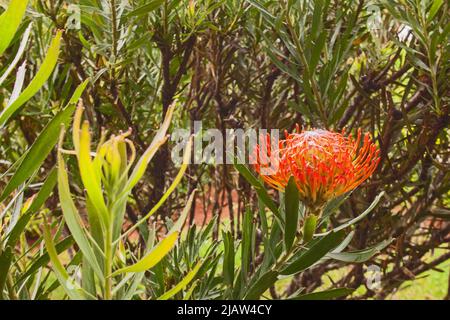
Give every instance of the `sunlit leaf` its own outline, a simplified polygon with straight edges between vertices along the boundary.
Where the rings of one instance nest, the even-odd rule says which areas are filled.
[[[170,234],[160,242],[146,255],[140,260],[136,263],[132,265],[118,270],[113,273],[112,277],[122,273],[137,272],[142,272],[150,269],[153,267],[165,257],[175,245],[178,238],[179,232],[175,232]]]
[[[333,249],[337,247],[340,242],[344,237],[344,231],[342,230],[337,232],[332,232],[322,238],[310,247],[302,251],[300,254],[289,261],[288,264],[281,272],[282,275],[290,275],[295,274],[308,268],[314,264]]]
[[[37,93],[39,89],[43,86],[51,74],[57,63],[57,61],[60,51],[60,45],[61,41],[62,31],[58,31],[56,35],[53,39],[48,50],[46,55],[38,71],[35,76],[29,84],[17,98],[12,101],[9,101],[8,106],[4,109],[0,115],[0,128],[3,127],[10,117],[25,103]]]
[[[374,246],[361,250],[350,252],[341,252],[337,253],[331,252],[326,255],[326,257],[345,262],[359,263],[364,262],[368,260],[385,248],[392,242],[392,238],[381,242]]]
[[[201,262],[198,262],[194,268],[173,288],[168,291],[158,298],[158,300],[166,300],[172,297],[176,294],[182,290],[190,283],[197,273],[201,266]]]
[[[61,263],[58,257],[58,254],[55,247],[49,227],[46,222],[44,224],[44,239],[46,248],[55,273],[55,275],[64,289],[68,296],[75,300],[81,300],[88,299],[87,293],[82,290],[69,275],[64,267]]]
[[[101,279],[103,279],[103,274],[96,258],[92,247],[87,237],[83,228],[83,223],[72,199],[69,187],[67,170],[65,164],[61,151],[58,151],[58,190],[61,207],[65,221],[77,244],[96,274]]]
[[[8,47],[14,36],[19,26],[26,11],[29,0],[10,0],[7,10],[0,15],[0,28],[1,32],[0,43],[0,57]]]

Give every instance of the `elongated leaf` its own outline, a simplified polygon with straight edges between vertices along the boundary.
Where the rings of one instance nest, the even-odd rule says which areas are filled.
[[[8,183],[0,197],[0,202],[2,201],[23,182],[30,177],[33,172],[38,169],[51,151],[58,140],[59,133],[62,125],[63,124],[67,126],[75,109],[75,103],[79,100],[88,82],[88,79],[78,86],[65,108],[58,113],[47,125],[30,148],[28,150],[24,158],[18,167],[16,171]]]
[[[183,177],[188,165],[187,159],[189,159],[191,154],[191,139],[186,149],[184,157],[185,162],[181,166],[179,171],[172,183],[166,191],[158,202],[150,211],[145,217],[148,218],[163,204],[176,188],[181,181],[182,177]],[[170,232],[176,231],[180,231],[183,224],[187,216],[189,210],[192,204],[193,198],[195,194],[195,189],[191,194],[183,211],[180,217]]]
[[[382,197],[385,193],[383,190],[381,193],[377,195],[373,202],[371,204],[365,211],[355,218],[350,220],[343,224],[329,231],[322,233],[314,235],[316,236],[322,236],[328,234],[332,232],[336,232],[344,229],[360,221],[372,211],[376,206],[379,202]]]
[[[248,273],[251,263],[251,259],[254,254],[255,241],[256,233],[255,235],[256,227],[253,220],[253,215],[250,209],[251,208],[247,208],[244,215],[243,220],[242,236],[241,249],[241,270],[242,280],[244,283],[247,279]]]
[[[105,226],[107,226],[111,217],[110,217],[103,194],[100,176],[100,172],[95,168],[91,158],[91,149],[90,139],[89,124],[87,121],[82,124],[80,133],[79,148],[76,148],[80,173],[84,186],[92,204],[100,215]],[[73,131],[77,131],[79,127],[74,125]],[[78,119],[78,112],[74,119]]]
[[[189,197],[183,210],[178,219],[169,231],[169,233],[177,232],[181,233],[181,230],[187,218],[188,214],[190,211],[194,198],[196,190],[197,189],[193,190]]]
[[[185,151],[183,164],[180,169],[177,175],[172,183],[154,207],[142,218],[134,225],[123,234],[120,238],[115,241],[115,243],[127,236],[140,225],[144,222],[159,209],[162,204],[164,204],[170,195],[176,188],[180,182],[188,166],[188,161],[186,160],[190,158],[191,151],[192,141],[190,139]],[[195,189],[191,194],[185,207],[180,217],[169,232],[180,231],[182,226],[183,225],[192,204],[193,198],[195,194]]]
[[[19,219],[14,227],[11,231],[7,236],[7,244],[12,247],[14,247],[21,234],[30,220],[33,215],[37,212],[47,199],[53,190],[56,184],[57,180],[57,171],[53,168],[49,174],[43,185],[35,198],[28,209],[22,215]]]
[[[353,229],[345,238],[332,252],[333,253],[339,253],[343,251],[349,244],[353,238],[355,234],[355,232]]]
[[[179,232],[175,232],[170,234],[164,239],[145,256],[140,260],[136,263],[130,266],[125,267],[116,271],[112,275],[112,277],[122,273],[137,272],[142,272],[150,269],[163,259],[166,254],[174,247],[178,238]]]
[[[7,277],[11,265],[13,254],[12,256],[12,251],[10,247],[8,247],[0,253],[0,300],[2,300],[3,289],[5,285]]]
[[[166,300],[172,297],[180,291],[184,289],[193,279],[197,273],[201,266],[201,262],[198,262],[194,268],[194,269],[189,272],[176,286],[168,291],[158,298],[158,300]]]
[[[48,299],[50,293],[51,293],[57,289],[60,285],[59,280],[57,279],[51,283],[47,288],[41,288],[42,292],[40,295]],[[71,267],[72,266],[76,267],[80,265],[82,262],[82,255],[81,251],[77,251],[70,262],[66,264],[66,269]],[[90,296],[90,299],[94,299],[94,296]],[[87,291],[85,292],[89,295]],[[57,244],[55,247],[57,248]],[[38,299],[40,298],[42,297],[38,297]],[[42,290],[46,289],[45,290],[45,291]]]
[[[344,237],[345,234],[343,230],[336,232],[332,232],[319,240],[306,250],[300,253],[299,257],[295,257],[289,262],[288,266],[281,271],[281,275],[290,275],[295,274],[308,268],[318,261],[334,248],[337,247],[340,242]]]
[[[287,187],[285,191],[285,225],[284,240],[287,251],[291,248],[297,231],[298,225],[299,198],[299,194],[293,177],[291,177],[288,182]]]
[[[67,225],[77,244],[88,262],[89,262],[99,279],[104,279],[103,274],[97,261],[93,250],[83,228],[83,223],[75,206],[72,199],[69,187],[67,171],[63,157],[60,151],[58,151],[58,187],[59,197],[64,218]]]
[[[88,292],[94,296],[96,295],[95,280],[95,275],[93,270],[90,265],[85,259],[83,256],[82,260],[83,259],[81,268],[82,276],[82,288],[87,292]]]
[[[192,294],[197,287],[199,283],[199,280],[196,280],[190,287],[188,291],[186,293],[183,298],[183,300],[190,300],[192,295]]]
[[[25,79],[26,69],[26,62],[23,62],[21,66],[18,69],[16,73],[14,85],[9,101],[8,105],[5,107],[8,107],[10,103],[11,103],[18,98],[22,90],[23,84]]]
[[[44,226],[44,238],[45,244],[50,260],[52,264],[55,275],[66,293],[71,299],[78,300],[84,300],[88,298],[88,297],[76,283],[72,280],[64,267],[59,260],[57,251],[54,244],[49,227],[45,221]]]
[[[0,28],[1,32],[0,43],[0,54],[1,56],[8,47],[14,36],[21,22],[26,10],[28,4],[28,0],[11,0],[6,11],[0,16]]]
[[[348,192],[338,197],[333,199],[327,203],[323,211],[320,223],[318,224],[320,225],[325,222],[326,222],[328,217],[336,211],[348,198],[351,194],[351,192]]]
[[[160,128],[155,136],[152,141],[150,145],[139,160],[132,172],[129,179],[129,182],[126,187],[126,192],[130,191],[136,184],[141,178],[145,172],[148,164],[160,146],[167,140],[166,133],[170,124],[174,110],[174,105],[171,105],[168,109],[164,120]],[[186,165],[189,162],[185,162]]]
[[[315,292],[306,294],[302,294],[296,297],[290,299],[295,300],[327,300],[341,297],[346,296],[350,294],[354,291],[353,289],[345,288],[338,288],[336,289],[332,289],[319,292]]]
[[[278,272],[271,270],[266,273],[259,278],[251,287],[248,292],[245,296],[244,299],[249,300],[254,300],[259,299],[262,294],[267,290],[277,281],[278,277]]]
[[[8,66],[8,67],[0,77],[0,87],[2,84],[6,79],[10,73],[14,68],[17,64],[22,56],[29,38],[32,27],[32,26],[31,22],[30,24],[24,33],[18,50],[13,60]]]
[[[386,247],[392,242],[392,238],[381,242],[375,246],[362,250],[350,252],[345,252],[335,253],[331,252],[326,255],[326,257],[345,262],[359,263],[367,261]]]
[[[267,10],[259,1],[253,0],[246,0],[246,2],[247,2],[256,8],[263,14],[269,18],[273,20],[277,19],[268,11]]]
[[[164,3],[164,0],[151,0],[153,1],[149,1],[143,5],[133,10],[126,15],[127,19],[129,17],[138,17],[146,14],[152,11],[157,9],[159,7]]]
[[[15,287],[19,284],[24,280],[36,272],[42,267],[47,265],[49,263],[50,259],[48,251],[40,256],[33,258],[32,262],[27,266],[26,270],[15,283]],[[74,240],[72,236],[69,236],[54,245],[55,249],[58,255],[69,248],[74,244]]]
[[[444,2],[443,0],[433,0],[433,2],[430,8],[427,19],[428,22],[431,22],[437,13]]]
[[[222,236],[224,243],[224,257],[223,268],[224,282],[227,286],[232,287],[234,282],[235,260],[235,256],[234,243],[233,238],[231,232],[223,232]]]
[[[274,214],[282,225],[284,224],[277,207],[273,201],[269,196],[266,190],[261,182],[255,177],[245,165],[236,163],[234,165],[237,170],[255,189],[260,199]]]
[[[25,103],[37,93],[47,80],[51,74],[57,63],[58,56],[59,56],[62,31],[58,31],[51,43],[44,60],[35,76],[29,84],[19,96],[14,101],[10,101],[7,106],[0,115],[0,128],[4,126],[11,116]]]

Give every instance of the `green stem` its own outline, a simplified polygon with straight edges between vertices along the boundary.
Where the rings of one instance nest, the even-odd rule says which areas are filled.
[[[318,211],[311,211],[306,217],[304,221],[303,230],[303,234],[297,234],[296,238],[293,244],[290,249],[286,251],[286,252],[275,265],[274,270],[279,270],[283,265],[295,252],[302,240],[305,245],[308,242],[312,239],[317,227],[318,220],[321,215],[321,211],[317,212]]]
[[[112,272],[112,261],[113,257],[112,250],[112,226],[108,227],[105,242],[105,266],[104,270],[105,278],[105,283],[104,287],[105,291],[104,294],[105,300],[111,300],[112,298],[112,280],[111,276]]]
[[[286,251],[286,252],[276,264],[274,267],[274,270],[278,271],[284,264],[292,255],[295,251],[299,244],[302,239],[302,238],[299,233],[295,238],[294,242],[289,250]]]

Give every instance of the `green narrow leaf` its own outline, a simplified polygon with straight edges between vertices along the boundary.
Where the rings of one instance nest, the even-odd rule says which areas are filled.
[[[227,286],[232,287],[234,282],[235,259],[235,254],[233,237],[231,232],[223,232],[222,235],[224,243],[224,259],[223,266],[224,282]]]
[[[9,270],[12,260],[12,251],[10,247],[7,247],[0,255],[0,300],[4,299],[3,298],[3,291],[6,281]]]
[[[42,186],[36,197],[33,201],[28,209],[22,215],[17,222],[14,227],[8,235],[7,245],[13,247],[14,247],[17,241],[31,218],[41,207],[50,195],[54,188],[56,184],[57,180],[57,172],[55,168],[53,168]]]
[[[177,232],[181,233],[182,229],[183,226],[186,220],[191,208],[194,198],[196,190],[195,188],[191,193],[178,219],[173,225],[171,229],[170,228],[169,233]]]
[[[46,297],[44,298],[48,300],[49,296],[49,294],[56,290],[60,285],[58,278],[51,283],[51,284],[46,287],[41,288],[41,293],[37,295],[37,299],[43,299],[40,297]],[[81,264],[82,259],[82,255],[81,251],[77,251],[71,261],[66,265],[66,268],[69,268],[70,266],[74,266],[76,267]],[[89,298],[94,299],[94,295]]]
[[[78,211],[73,202],[69,187],[67,171],[63,157],[60,151],[58,151],[58,187],[59,197],[64,219],[76,242],[86,259],[91,265],[99,279],[104,280],[103,274],[96,258],[93,250],[83,228],[83,223],[79,215]]]
[[[278,272],[271,270],[266,273],[257,280],[250,288],[244,299],[247,300],[256,300],[260,298],[260,296],[276,282],[278,278]]]
[[[158,300],[166,300],[170,298],[186,287],[193,279],[197,273],[201,266],[201,262],[198,262],[194,268],[194,269],[189,272],[175,287],[168,291],[158,298]]]
[[[247,208],[244,215],[243,220],[242,236],[241,249],[241,269],[242,281],[246,282],[250,265],[251,263],[251,259],[253,255],[255,238],[255,225],[253,222],[253,215],[249,208]]]
[[[90,200],[89,196],[86,196],[86,209],[89,223],[89,227],[90,233],[91,233],[93,238],[97,243],[100,248],[104,248],[103,236],[103,232],[101,222],[98,213],[93,205]]]
[[[245,165],[236,163],[234,165],[237,170],[255,189],[260,199],[273,213],[277,218],[282,226],[284,224],[277,207],[273,201],[269,196],[266,190],[263,185],[250,171]]]
[[[190,287],[188,291],[186,293],[183,298],[183,300],[190,300],[193,292],[194,292],[195,288],[197,288],[198,284],[199,284],[199,280],[196,280]]]
[[[385,248],[394,240],[390,239],[381,242],[375,246],[362,250],[350,252],[343,252],[335,253],[331,252],[326,255],[326,257],[345,262],[358,263],[364,262],[368,260]]]
[[[326,222],[328,217],[332,214],[347,200],[351,193],[352,192],[348,192],[344,194],[335,198],[328,202],[323,210],[322,216],[320,221],[319,226]]]
[[[286,186],[284,201],[285,199],[285,226],[284,239],[285,245],[287,250],[291,249],[297,231],[298,223],[299,199],[299,195],[295,181],[293,177],[290,177],[287,187]]]
[[[147,215],[142,218],[135,224],[124,233],[118,239],[114,241],[114,245],[121,239],[123,239],[144,222],[165,202],[168,197],[174,190],[179,183],[188,165],[183,165],[180,169],[176,177],[171,185],[158,202],[149,212]],[[194,197],[196,190],[193,190],[179,218],[169,231],[169,234],[173,232],[177,231],[181,232],[181,229],[184,224],[193,202]]]
[[[88,262],[87,262],[85,257],[83,255],[82,260],[81,266],[82,278],[82,282],[81,284],[83,289],[87,292],[94,296],[96,295],[95,280],[94,272],[92,268]]]
[[[75,148],[77,155],[80,175],[84,186],[92,204],[101,218],[104,226],[108,226],[110,217],[103,194],[102,186],[100,176],[101,172],[95,167],[91,157],[91,138],[89,130],[89,124],[86,120],[81,126],[78,144],[78,149],[74,141]],[[73,130],[75,131],[79,130],[78,125],[75,125],[75,120]],[[78,111],[74,118],[78,120]]]
[[[290,275],[295,274],[308,268],[318,261],[329,252],[336,247],[344,237],[345,234],[343,230],[336,232],[332,232],[314,243],[311,247],[306,250],[301,252],[299,256],[292,258],[287,267],[283,269],[280,273],[283,275]]]
[[[150,145],[138,161],[131,174],[124,192],[129,192],[137,183],[142,177],[146,170],[149,163],[161,145],[164,144],[167,138],[166,133],[168,129],[173,115],[174,109],[174,105],[171,105],[168,109],[164,120],[152,141]],[[191,138],[185,150],[185,153],[183,157],[183,164],[185,165],[190,162],[184,161],[187,153],[190,156],[191,149],[190,146],[192,142]]]
[[[114,272],[111,276],[113,277],[119,274],[132,272],[136,273],[145,271],[150,269],[163,259],[168,253],[175,245],[178,238],[179,232],[173,232],[164,239],[156,246],[145,256],[135,264],[120,269]]]
[[[126,18],[133,17],[138,17],[146,14],[160,7],[164,2],[164,0],[152,0],[154,1],[150,1],[143,5],[133,10],[126,15]]]
[[[263,14],[269,18],[273,19],[274,20],[276,19],[265,7],[257,1],[255,0],[246,0],[246,2],[247,2],[253,6]]]
[[[60,51],[60,45],[61,41],[62,31],[59,30],[56,35],[53,39],[48,50],[46,55],[38,71],[35,76],[29,84],[18,97],[14,101],[10,101],[8,105],[2,112],[0,115],[0,128],[4,126],[11,116],[25,103],[35,95],[48,79],[56,65],[57,61]]]
[[[25,50],[26,46],[28,42],[32,27],[32,23],[31,22],[23,34],[22,37],[19,47],[14,58],[0,77],[0,86],[1,88],[2,84],[6,79],[10,73],[12,71],[13,71],[17,64],[20,60]]]
[[[328,234],[332,232],[336,232],[344,229],[360,221],[372,211],[376,206],[384,195],[386,191],[382,191],[381,193],[377,195],[373,202],[370,205],[365,211],[355,218],[350,220],[343,224],[329,231],[322,233],[314,235],[316,236],[322,236]]]
[[[427,19],[428,22],[431,22],[437,13],[444,2],[443,0],[434,0],[430,8]]]
[[[54,273],[64,290],[71,299],[76,300],[83,300],[88,298],[84,293],[78,286],[70,277],[66,270],[59,260],[57,251],[54,244],[49,227],[45,221],[44,223],[44,231],[43,235],[48,255],[52,264]]]
[[[326,31],[322,31],[316,40],[314,45],[312,45],[312,54],[309,63],[308,67],[310,68],[310,72],[312,73],[316,72],[316,68],[320,60],[321,54],[324,47],[327,39],[327,35]]]
[[[324,11],[324,4],[323,0],[316,0],[314,3],[314,8],[312,17],[312,21],[310,33],[311,33],[311,37],[316,38],[321,30],[322,26],[322,15],[325,13],[326,15],[326,12],[322,12]]]
[[[13,191],[26,180],[30,177],[33,172],[42,164],[52,150],[58,139],[59,133],[61,129],[61,124],[67,126],[75,109],[73,102],[78,101],[88,81],[84,81],[75,91],[67,107],[59,112],[46,126],[33,144],[27,151],[25,156],[0,196],[0,201],[2,201]]]
[[[26,11],[27,6],[29,0],[11,0],[6,10],[0,17],[0,28],[1,32],[0,43],[0,54],[1,56],[8,47],[14,36],[19,26]]]
[[[15,286],[16,286],[41,268],[49,263],[50,259],[48,252],[47,252],[42,255],[33,258],[31,262],[26,268],[26,270],[20,277],[16,282]],[[73,236],[69,236],[54,245],[57,255],[63,252],[72,246],[74,242]]]
[[[355,234],[355,232],[353,229],[345,238],[331,253],[339,253],[343,251],[349,245]]]

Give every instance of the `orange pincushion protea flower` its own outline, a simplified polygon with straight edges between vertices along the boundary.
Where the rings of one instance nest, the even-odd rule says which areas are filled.
[[[340,133],[319,129],[301,132],[297,129],[294,133],[286,133],[286,140],[280,140],[278,150],[271,151],[270,138],[267,136],[267,152],[259,152],[260,146],[257,146],[257,160],[254,168],[261,176],[265,182],[277,189],[283,191],[287,185],[290,177],[293,176],[297,186],[301,200],[313,211],[320,210],[326,202],[355,188],[372,175],[379,162],[379,151],[367,132],[363,138],[359,129],[356,141],[350,136],[345,136],[344,133]],[[271,164],[273,169],[267,167]]]

